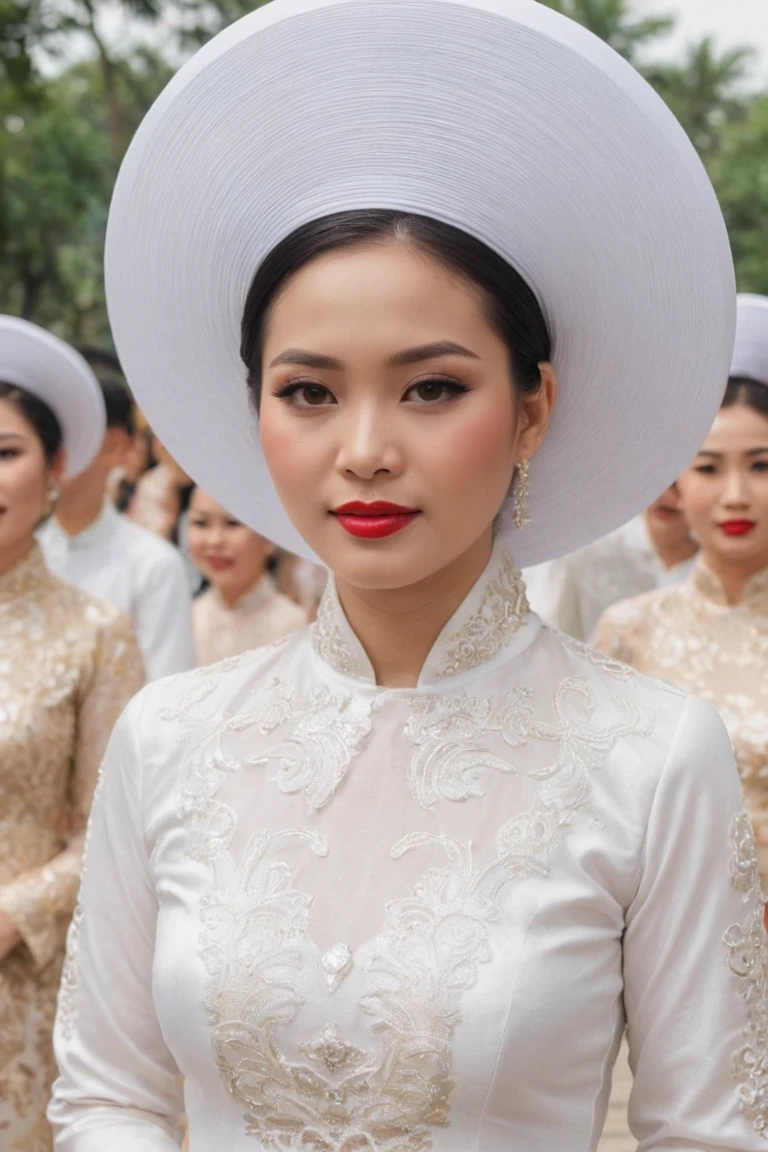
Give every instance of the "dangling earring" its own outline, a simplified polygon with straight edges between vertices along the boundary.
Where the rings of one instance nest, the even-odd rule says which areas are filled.
[[[55,482],[51,482],[46,494],[46,501],[43,512],[43,519],[48,520],[55,510],[56,506],[61,494],[60,488]]]
[[[512,517],[516,528],[520,529],[531,523],[528,505],[530,486],[530,463],[526,458],[518,463],[516,470],[517,475],[513,490]]]

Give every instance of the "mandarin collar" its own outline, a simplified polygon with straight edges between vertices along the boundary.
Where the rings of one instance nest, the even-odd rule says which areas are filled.
[[[723,608],[746,607],[768,615],[768,567],[759,571],[746,582],[740,599],[737,605],[729,605],[721,580],[699,559],[694,568],[692,575],[693,584],[699,594],[711,603]]]
[[[211,589],[215,603],[223,612],[248,615],[265,607],[273,598],[276,593],[275,585],[269,573],[265,573],[233,606],[227,605],[216,588],[211,584]]]
[[[524,581],[518,569],[501,544],[497,542],[484,572],[439,634],[422,668],[417,687],[439,686],[464,674],[485,670],[527,647],[540,626],[538,619],[530,613]],[[315,651],[338,672],[371,685],[376,683],[373,668],[362,645],[349,624],[339,600],[335,580],[330,576],[311,633]]]
[[[39,544],[35,541],[27,556],[6,573],[0,575],[0,604],[10,603],[34,591],[50,582],[52,578],[46,564]]]

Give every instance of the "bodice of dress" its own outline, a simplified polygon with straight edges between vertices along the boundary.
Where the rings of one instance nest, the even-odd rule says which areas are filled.
[[[228,606],[212,586],[194,600],[193,607],[193,622],[196,665],[210,664],[278,640],[307,622],[306,612],[277,590],[270,576],[265,574],[234,606]]]
[[[498,548],[482,578],[438,637],[415,689],[381,688],[330,584],[315,624],[269,647],[150,687],[132,704],[115,733],[93,815],[76,931],[72,933],[56,1028],[61,1073],[51,1111],[64,1152],[168,1152],[178,1146],[177,1112],[188,1114],[190,1152],[510,1152],[594,1152],[605,1120],[612,1063],[628,1018],[635,1080],[630,1121],[645,1150],[677,1147],[757,1152],[768,1125],[762,911],[751,836],[726,735],[712,709],[546,629],[528,611],[523,583],[510,559]]]
[[[63,944],[77,889],[80,852],[62,850],[85,826],[99,766],[112,728],[122,708],[144,681],[137,647],[128,622],[113,609],[50,575],[37,544],[24,561],[0,578],[0,906],[12,917],[38,964],[45,964]]]
[[[614,607],[604,617],[597,634],[597,647],[643,671],[676,683],[707,700],[721,713],[730,734],[759,845],[768,854],[768,568],[748,581],[738,605],[728,605],[721,581],[700,561],[689,580],[678,587],[666,588]]]

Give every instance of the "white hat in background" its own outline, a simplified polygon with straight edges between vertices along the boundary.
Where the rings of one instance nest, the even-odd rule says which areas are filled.
[[[737,299],[737,320],[736,339],[731,368],[731,376],[737,378],[747,378],[768,386],[768,297],[749,294],[740,294]]]
[[[515,531],[504,516],[501,527],[519,564],[531,565],[569,552],[630,519],[672,481],[704,440],[724,392],[733,348],[735,288],[727,234],[714,192],[692,145],[661,99],[628,63],[580,26],[531,0],[274,0],[221,33],[182,68],[149,111],[122,165],[110,214],[106,255],[107,300],[116,344],[131,389],[154,430],[183,468],[233,514],[289,550],[309,554],[279,503],[261,453],[239,353],[241,313],[253,275],[272,247],[305,222],[339,211],[366,208],[399,209],[437,218],[480,239],[517,269],[536,293],[551,331],[560,391],[551,431],[531,467],[531,526]]]
[[[106,433],[106,416],[103,395],[97,379],[86,360],[68,344],[35,324],[12,316],[0,315],[0,381],[22,388],[44,402],[55,414],[61,427],[66,458],[66,476],[70,477],[84,470],[98,453]]]

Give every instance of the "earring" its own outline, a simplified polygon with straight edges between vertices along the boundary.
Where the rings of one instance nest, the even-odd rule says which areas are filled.
[[[530,464],[527,459],[523,459],[518,464],[516,469],[517,475],[513,491],[512,510],[512,517],[516,528],[520,529],[531,523],[528,505],[530,486]]]
[[[59,486],[53,481],[49,486],[46,495],[46,500],[43,512],[43,518],[48,519],[54,512],[61,493]]]

